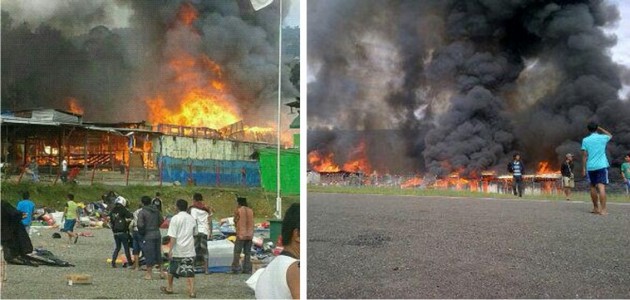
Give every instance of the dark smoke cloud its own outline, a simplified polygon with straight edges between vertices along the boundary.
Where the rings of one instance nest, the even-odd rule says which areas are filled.
[[[464,175],[479,175],[480,171],[495,169],[503,172],[505,164],[515,152],[520,152],[531,170],[536,162],[546,160],[555,163],[567,152],[579,153],[581,139],[586,135],[585,124],[594,119],[613,132],[614,137],[609,146],[610,158],[617,164],[630,146],[630,109],[628,103],[620,100],[617,94],[621,86],[624,67],[617,66],[610,58],[609,48],[616,44],[616,37],[605,35],[603,28],[615,23],[619,16],[616,7],[599,0],[536,1],[532,0],[508,1],[495,0],[447,1],[393,1],[312,1],[308,3],[309,19],[309,67],[315,80],[309,83],[309,126],[326,126],[330,128],[365,128],[376,121],[360,110],[379,106],[364,103],[388,103],[388,108],[376,113],[390,129],[399,128],[405,132],[406,146],[395,150],[416,160],[415,166],[423,171],[444,175],[454,171],[463,171]],[[387,45],[396,71],[386,75],[365,54],[380,46],[376,43],[365,43],[365,36],[378,36],[381,44]],[[375,77],[389,84],[384,96],[373,97],[368,82]],[[341,152],[348,145],[335,145],[330,151]],[[325,147],[309,144],[309,150]]]
[[[179,90],[167,62],[175,55],[172,51],[183,49],[191,55],[205,55],[222,67],[221,77],[227,85],[228,98],[238,106],[246,123],[266,126],[274,121],[277,97],[277,85],[278,1],[262,10],[254,12],[249,1],[103,1],[41,2],[49,7],[47,11],[34,6],[3,1],[2,32],[2,109],[20,109],[38,107],[67,108],[67,97],[74,97],[85,109],[85,120],[113,122],[147,120],[145,100],[160,95],[166,99],[166,105],[172,109],[177,105],[170,99],[175,99]],[[199,14],[190,31],[177,24],[177,13],[183,5],[191,5]],[[290,70],[288,66],[283,66],[283,97],[290,98],[298,95],[297,90],[289,80]],[[288,12],[292,1],[284,0],[284,17]],[[206,71],[204,79],[209,80],[219,76]],[[295,57],[284,56],[285,63]]]

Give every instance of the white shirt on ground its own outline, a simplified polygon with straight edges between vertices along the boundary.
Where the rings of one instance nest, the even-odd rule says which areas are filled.
[[[279,255],[273,259],[261,274],[256,284],[255,295],[256,299],[293,299],[287,281],[287,271],[290,265],[298,261],[297,259],[284,255]]]
[[[171,218],[168,230],[167,235],[176,239],[176,243],[172,247],[172,257],[194,257],[196,254],[194,246],[194,235],[196,232],[196,223],[194,218],[186,212],[181,211]]]
[[[198,233],[202,233],[208,235],[210,235],[209,225],[208,221],[209,213],[204,210],[194,207],[193,206],[190,210],[190,214],[196,221],[198,228]]]

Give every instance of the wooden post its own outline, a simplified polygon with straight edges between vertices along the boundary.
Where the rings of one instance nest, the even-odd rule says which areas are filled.
[[[216,181],[216,185],[217,187],[220,186],[220,170],[219,165],[217,160],[217,164],[215,165]]]
[[[108,147],[108,152],[112,155],[110,158],[111,166],[111,170],[114,171],[115,167],[114,161],[115,159],[115,153],[112,152],[112,148],[110,135],[112,134],[108,133],[107,135]]]
[[[129,177],[130,169],[130,165],[128,164],[127,163],[126,178],[126,184],[128,187]]]
[[[94,178],[96,169],[97,168],[97,164],[95,161],[93,168],[93,170],[91,178],[91,185],[93,185]]]
[[[54,181],[53,184],[53,185],[57,185],[56,184],[59,178],[61,173],[61,169],[59,169],[56,176]]]
[[[25,167],[22,167],[21,170],[20,177],[19,175],[18,182],[17,181],[18,185],[20,183],[25,172]]]
[[[161,159],[160,160],[160,161],[158,165],[159,179],[159,186],[162,187],[163,181],[162,171],[163,169],[163,163]]]
[[[88,131],[85,131],[84,150],[83,149],[84,159],[84,169],[87,173],[88,169],[88,149],[87,151],[88,143],[88,135],[89,135]]]
[[[189,172],[188,185],[191,186],[193,185],[194,181],[193,177],[192,164],[192,160],[189,164]]]

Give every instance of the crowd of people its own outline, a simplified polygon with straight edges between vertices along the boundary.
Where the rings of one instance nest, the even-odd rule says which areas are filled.
[[[112,231],[114,249],[111,256],[111,268],[125,267],[145,272],[144,279],[152,280],[156,271],[160,279],[167,279],[166,285],[159,288],[163,294],[174,294],[173,285],[175,278],[186,278],[188,297],[196,298],[195,283],[195,273],[199,273],[199,267],[202,273],[209,274],[208,251],[208,241],[212,239],[212,218],[215,210],[204,202],[203,196],[198,192],[193,195],[191,205],[187,200],[177,199],[174,206],[176,214],[167,221],[168,227],[164,238],[159,230],[166,220],[162,212],[163,204],[160,193],[156,193],[156,197],[142,196],[139,205],[133,212],[129,210],[129,201],[123,197],[112,193],[115,197],[108,209],[109,227]],[[261,298],[282,295],[286,298],[299,298],[299,205],[295,204],[288,209],[282,231],[284,251],[270,263],[256,286],[256,297]],[[34,251],[28,234],[35,209],[35,203],[31,200],[28,192],[24,192],[15,209],[6,201],[2,201],[2,242],[5,256],[9,262],[30,263],[26,255]],[[246,197],[236,197],[234,214],[235,240],[231,270],[232,274],[252,274],[251,252],[254,233],[254,211],[248,206]],[[63,214],[63,227],[61,231],[67,233],[69,245],[78,243],[79,235],[74,231],[80,222],[81,207],[74,201],[74,194],[67,194]],[[120,266],[117,262],[121,249],[127,262]],[[21,243],[16,242],[19,235]]]

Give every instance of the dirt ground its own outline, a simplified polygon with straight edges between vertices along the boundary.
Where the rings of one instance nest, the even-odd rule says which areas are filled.
[[[93,233],[95,237],[80,237],[77,244],[68,245],[67,236],[63,233],[63,239],[53,239],[51,235],[59,229],[39,229],[39,236],[36,232],[31,237],[34,247],[42,247],[52,252],[58,257],[75,265],[75,267],[60,267],[44,266],[34,267],[15,265],[7,265],[6,271],[8,280],[3,283],[0,293],[0,299],[35,299],[50,298],[54,299],[77,298],[87,299],[126,298],[158,299],[181,298],[188,298],[186,290],[186,283],[184,279],[176,279],[174,283],[175,295],[165,295],[160,292],[160,286],[166,285],[166,280],[159,280],[156,273],[153,280],[143,280],[144,272],[133,271],[126,268],[112,268],[106,260],[111,257],[114,245],[111,229],[78,229],[77,232],[88,231]],[[195,283],[197,298],[254,298],[254,292],[245,283],[249,275],[237,275],[222,273],[209,274],[196,274]],[[93,276],[93,285],[76,285],[68,286],[65,276],[72,273],[89,274]]]
[[[630,204],[609,203],[609,216],[599,216],[589,213],[592,205],[588,202],[566,201],[487,199],[444,197],[426,197],[308,193],[308,298],[486,298],[630,298]]]

